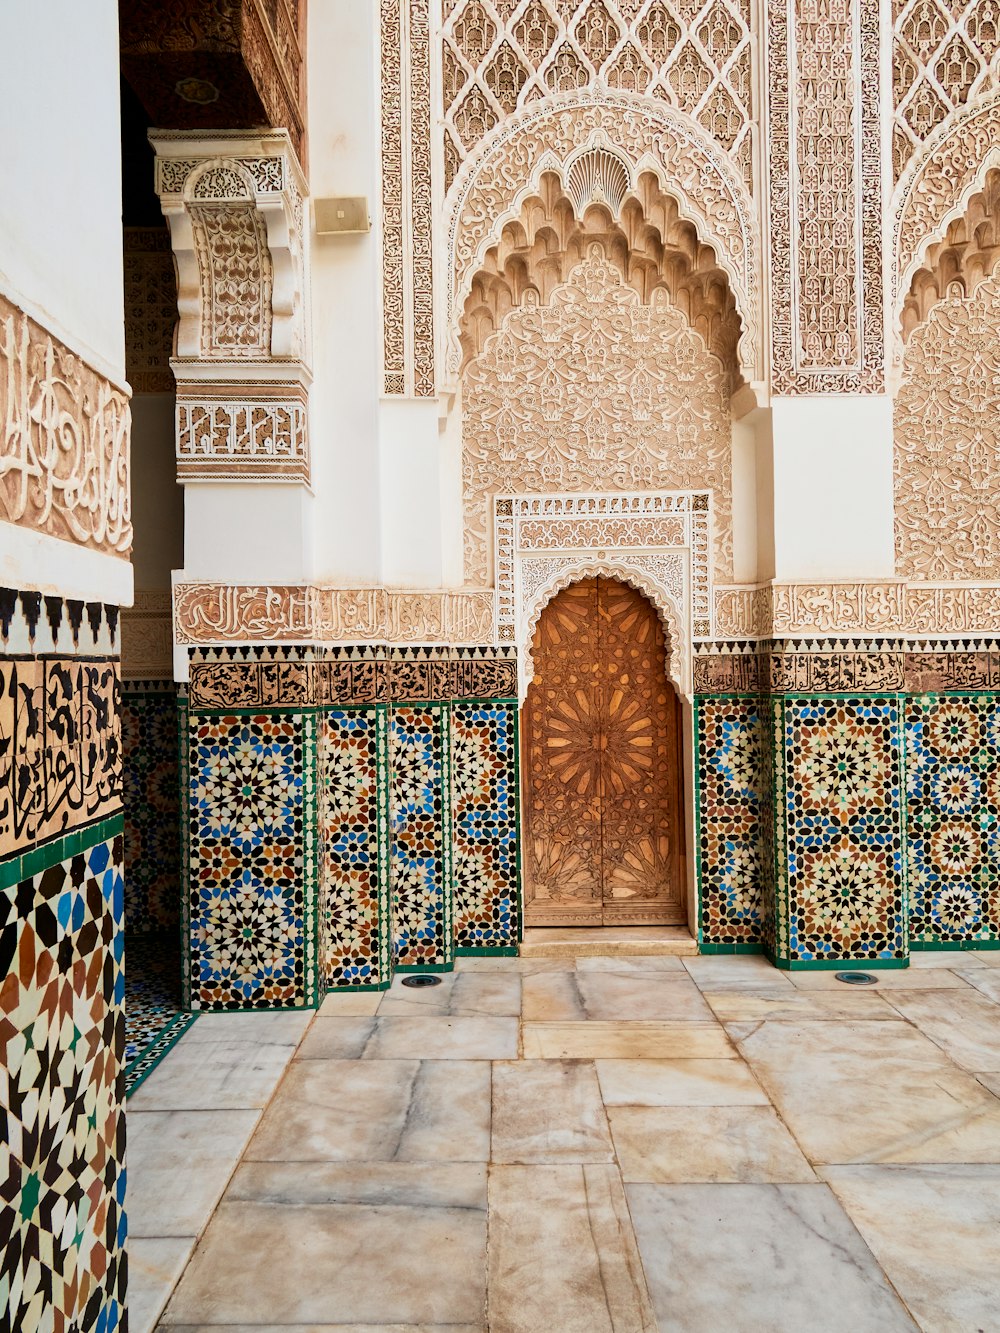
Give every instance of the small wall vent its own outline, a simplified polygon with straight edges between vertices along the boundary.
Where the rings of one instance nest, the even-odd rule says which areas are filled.
[[[358,234],[367,233],[371,226],[367,197],[343,197],[337,198],[315,199],[314,204],[314,217],[316,234],[321,236]]]

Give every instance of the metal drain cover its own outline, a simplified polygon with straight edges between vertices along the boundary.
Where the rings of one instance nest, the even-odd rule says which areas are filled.
[[[439,976],[424,974],[416,974],[407,976],[402,979],[402,985],[406,987],[417,988],[440,985],[442,980]]]
[[[878,980],[877,976],[871,973],[860,971],[844,971],[835,974],[835,979],[844,983],[856,985],[876,985]]]

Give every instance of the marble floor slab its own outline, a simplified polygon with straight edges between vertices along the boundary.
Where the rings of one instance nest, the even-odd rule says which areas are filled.
[[[816,1178],[795,1142],[771,1106],[609,1106],[608,1117],[623,1178],[626,1182],[671,1183],[697,1183],[809,1182]]]
[[[814,1330],[852,1329],[896,1333],[916,1327],[859,1234],[826,1184],[679,1185],[631,1184],[625,1188],[660,1333],[719,1333],[723,1330],[757,1333],[805,1333]]]
[[[968,991],[939,993],[919,991],[894,993],[890,1002],[895,1009],[944,1051],[959,1066],[974,1072],[1000,1072],[1000,1005],[977,989]]]
[[[493,1116],[491,1161],[504,1164],[614,1162],[614,1151],[594,1064],[581,1061],[526,1061],[493,1064]]]
[[[996,1329],[1000,1312],[1000,1166],[927,1165],[916,1167],[891,1166],[829,1167],[824,1173],[836,1195],[921,1327],[932,1332]]]
[[[963,963],[963,967],[956,973],[967,981],[971,987],[994,1002],[1000,1004],[1000,968],[992,968],[984,964],[977,967],[967,968]]]
[[[967,989],[970,983],[952,970],[942,967],[932,968],[876,969],[874,973],[878,979],[871,992],[914,989]],[[843,991],[848,989],[848,985],[838,980],[835,971],[788,971],[787,976],[795,987],[807,991],[824,990]]]
[[[996,1159],[1000,1140],[1000,1105],[973,1076],[957,1068],[936,1045],[904,1021],[879,1023],[799,1023],[769,1021],[750,1025],[742,1036],[731,1027],[741,1051],[811,1163],[908,1162],[989,1162]]]
[[[198,1020],[128,1099],[128,1111],[165,1110],[225,1110],[260,1109],[265,1106],[296,1049],[294,1042],[270,1042],[263,1039],[194,1038],[202,1023]]]
[[[757,990],[735,987],[722,991],[705,991],[705,998],[716,1017],[723,1023],[749,1022],[766,1019],[787,1019],[793,1021],[841,1021],[892,1020],[898,1015],[884,997],[866,989],[853,991],[843,988],[841,992],[819,990],[807,992],[790,986],[781,991]]]
[[[577,958],[575,962],[576,970],[581,972],[596,971],[629,974],[636,972],[669,972],[684,976],[685,972],[683,957],[673,955],[632,955],[622,954],[613,956],[585,955]]]
[[[332,991],[324,999],[316,1013],[322,1017],[339,1017],[372,1016],[377,1012],[386,991]]]
[[[619,1174],[614,1165],[498,1166],[491,1168],[489,1188],[489,1326],[491,1333],[540,1333],[547,1329],[564,1333],[655,1333],[657,1328]]]
[[[204,1015],[128,1102],[134,1329],[215,1333],[421,1333],[729,1333],[912,1328],[911,1314],[925,1333],[992,1330],[1000,1265],[1000,1066],[994,1064],[997,965],[962,955],[960,970],[934,960],[867,991],[770,972],[755,958],[622,954],[467,960],[439,988],[332,995],[319,1013]]]
[[[542,975],[523,978],[523,1016],[526,1021],[555,1022],[709,1021],[712,1015],[696,986],[686,974],[596,971],[578,970],[574,973]]]
[[[334,1310],[340,1322],[366,1324],[483,1324],[486,1298],[486,1208],[484,1167],[470,1164],[450,1199],[434,1184],[429,1199],[413,1187],[404,1199],[397,1190],[394,1202],[371,1203],[342,1197],[336,1176],[324,1177],[322,1167],[299,1163],[258,1163],[252,1176],[243,1176],[218,1209],[171,1299],[162,1321],[165,1327],[189,1324],[323,1324]]]
[[[521,1027],[524,1058],[561,1059],[653,1059],[736,1058],[737,1054],[721,1026],[715,1023],[600,1022],[593,1021],[572,1023],[524,1022]]]
[[[489,1061],[348,1061],[310,1059],[294,1062],[265,1113],[246,1155],[249,1160],[294,1161],[382,1161],[488,1161],[490,1152],[490,1095],[491,1067]]]
[[[440,976],[440,984],[425,988],[409,988],[403,984],[406,978],[398,975],[383,996],[378,1012],[380,1016],[397,1016],[422,1017],[430,1014],[469,1017],[519,1017],[521,1010],[521,980],[517,974],[506,972],[473,973],[455,972]]]
[[[768,1098],[748,1067],[742,1061],[724,1059],[620,1060],[597,1060],[596,1069],[605,1105],[658,1106],[690,1106],[769,1105]]]
[[[965,950],[912,950],[909,959],[909,970],[941,968],[952,970],[968,967],[982,968],[988,966],[981,954]]]
[[[128,1224],[130,1238],[198,1237],[216,1206],[251,1137],[261,1113],[255,1110],[167,1111],[134,1111],[130,1106],[127,1119]]]
[[[297,1059],[410,1059],[433,1060],[502,1060],[516,1058],[518,1053],[518,1022],[516,1018],[453,1017],[449,1015],[379,1017],[334,1019],[318,1017],[312,1025],[297,1053]]]
[[[129,1333],[152,1333],[158,1323],[160,1315],[180,1277],[195,1245],[195,1236],[146,1238],[129,1234],[128,1242],[128,1272],[127,1301]]]
[[[791,990],[791,984],[787,973],[780,970],[761,955],[702,955],[683,960],[683,965],[690,976],[702,991],[714,991],[734,989],[767,990]]]

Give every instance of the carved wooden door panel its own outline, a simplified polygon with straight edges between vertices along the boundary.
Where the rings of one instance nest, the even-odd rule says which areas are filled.
[[[526,922],[530,925],[601,925],[602,914],[601,810],[596,677],[599,670],[599,625],[596,579],[578,582],[558,594],[544,609],[534,639],[534,675],[524,711],[525,805],[523,860]]]
[[[655,608],[641,593],[611,578],[598,581],[598,606],[601,628],[601,689],[603,922],[627,924],[683,923],[686,918],[682,878],[680,756],[677,698],[666,676],[666,649],[662,626]]]
[[[527,925],[659,924],[684,922],[680,762],[677,700],[665,674],[665,642],[655,608],[639,593],[619,582],[603,578],[580,581],[554,597],[541,615],[534,643],[534,677],[524,711],[525,834],[524,843],[525,915]]]

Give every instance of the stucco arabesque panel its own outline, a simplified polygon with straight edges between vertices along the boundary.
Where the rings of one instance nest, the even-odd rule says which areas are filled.
[[[445,322],[447,331],[446,368],[453,382],[462,364],[457,325],[474,277],[506,224],[517,217],[525,200],[538,190],[542,173],[554,169],[565,179],[567,161],[578,150],[596,143],[610,143],[630,166],[633,186],[640,173],[650,170],[704,243],[711,244],[733,290],[743,327],[739,357],[744,376],[749,382],[762,380],[760,238],[755,206],[743,180],[723,151],[692,118],[649,98],[606,90],[600,87],[557,95],[532,104],[510,116],[478,146],[459,172],[446,200],[444,229],[448,281]]]
[[[712,576],[708,557],[711,525],[711,496],[706,492],[687,492],[497,496],[494,502],[494,542],[496,573],[496,642],[518,645],[520,695],[522,700],[532,677],[532,640],[540,611],[556,592],[582,578],[602,574],[622,580],[648,596],[662,617],[668,635],[670,676],[682,693],[690,693],[692,640],[712,637]]]
[[[894,407],[894,482],[897,573],[912,579],[966,579],[974,581],[1000,579],[1000,416],[1000,281],[991,277],[980,283],[970,297],[948,297],[936,303],[926,321],[915,329],[905,349],[902,378]]]
[[[662,290],[647,307],[596,245],[544,307],[528,303],[511,311],[466,372],[463,402],[463,482],[465,521],[465,577],[475,587],[492,583],[488,544],[491,496],[515,492],[640,491],[665,483],[676,488],[710,488],[713,496],[715,572],[724,578],[731,567],[731,445],[727,373]]]

